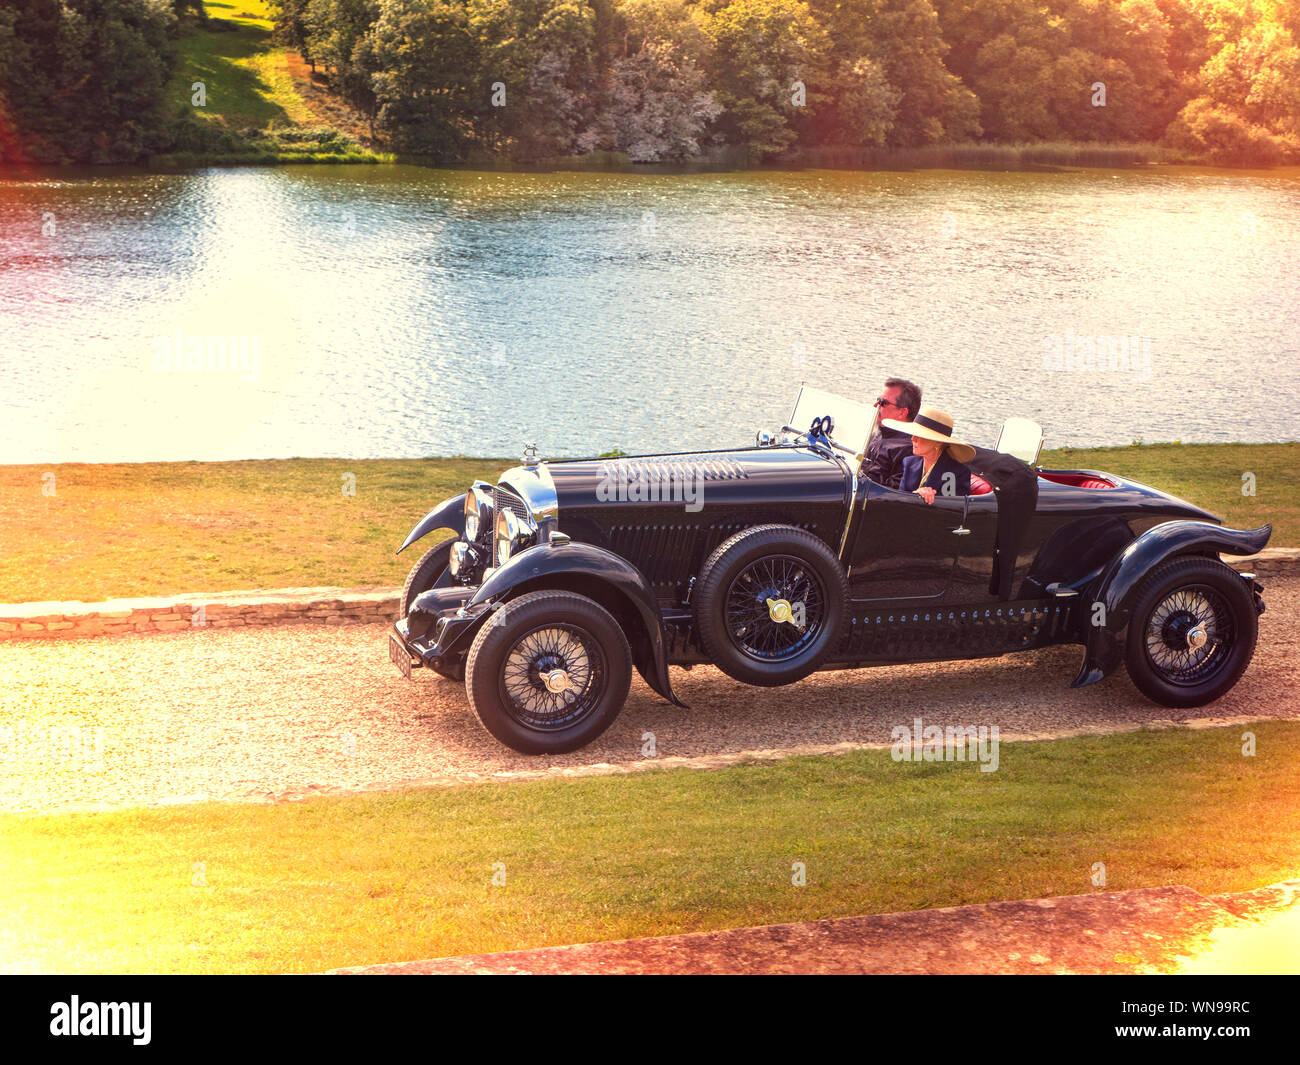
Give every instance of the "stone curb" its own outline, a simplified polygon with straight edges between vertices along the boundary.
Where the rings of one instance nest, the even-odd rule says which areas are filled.
[[[115,599],[100,602],[54,601],[0,605],[0,639],[89,637],[107,635],[312,623],[331,625],[357,624],[396,620],[401,590],[385,588],[346,589],[330,587],[313,587],[221,593],[188,593],[177,596]]]
[[[1277,576],[1287,576],[1300,574],[1300,548],[1268,548],[1256,555],[1248,556],[1232,556],[1221,558],[1224,562],[1241,572],[1254,572],[1258,577]]]
[[[401,590],[393,588],[361,588],[313,587],[218,593],[189,593],[177,596],[116,599],[99,602],[64,601],[0,604],[0,641],[25,638],[72,638],[199,629],[315,623],[331,625],[367,623],[396,618]],[[1226,562],[1239,571],[1254,573],[1261,578],[1300,574],[1300,548],[1274,548],[1253,556],[1226,558]]]

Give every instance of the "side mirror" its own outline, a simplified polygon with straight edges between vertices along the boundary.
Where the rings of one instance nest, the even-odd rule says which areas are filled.
[[[1042,450],[1043,438],[1042,428],[1034,420],[1018,417],[1011,417],[1004,422],[996,447],[996,451],[1014,456],[1031,466],[1036,464]]]

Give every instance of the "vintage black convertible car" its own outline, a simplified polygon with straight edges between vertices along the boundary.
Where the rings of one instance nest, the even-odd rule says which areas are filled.
[[[534,450],[493,484],[479,482],[431,510],[412,530],[399,551],[439,528],[455,534],[429,549],[410,571],[388,650],[404,675],[419,667],[465,682],[470,702],[488,731],[508,746],[526,753],[564,752],[587,744],[611,725],[627,697],[633,665],[653,690],[677,704],[668,667],[712,663],[738,681],[760,685],[790,684],[818,669],[853,668],[891,662],[987,657],[1059,643],[1081,643],[1085,654],[1073,687],[1098,682],[1123,661],[1138,688],[1161,705],[1191,708],[1214,700],[1235,685],[1252,658],[1263,601],[1259,582],[1226,566],[1218,556],[1255,554],[1269,541],[1271,526],[1245,531],[1224,528],[1215,516],[1157,489],[1106,472],[1038,468],[1043,433],[1027,419],[1009,419],[996,450],[976,449],[971,495],[939,496],[928,506],[919,495],[886,488],[862,475],[863,456],[876,420],[873,408],[804,386],[788,423],[750,448],[574,461],[538,461]]]

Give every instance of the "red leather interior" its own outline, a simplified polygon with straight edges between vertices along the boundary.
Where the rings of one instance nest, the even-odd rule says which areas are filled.
[[[991,485],[984,479],[978,475],[971,473],[970,495],[980,495],[990,493],[992,489]]]
[[[1054,482],[1074,487],[1093,489],[1113,489],[1117,486],[1112,482],[1082,473],[1048,471],[1039,473],[1040,478]]]

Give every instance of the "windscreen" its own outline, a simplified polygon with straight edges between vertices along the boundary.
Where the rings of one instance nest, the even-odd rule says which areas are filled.
[[[859,454],[864,451],[875,423],[876,408],[806,385],[801,387],[788,425],[801,432],[807,432],[813,420],[819,417],[832,416],[834,427],[831,435],[834,442]]]

